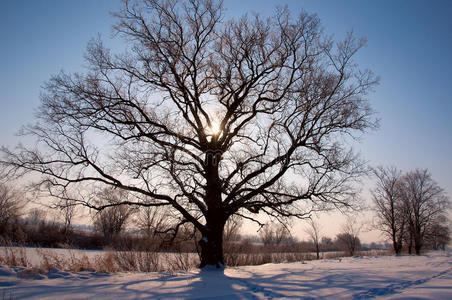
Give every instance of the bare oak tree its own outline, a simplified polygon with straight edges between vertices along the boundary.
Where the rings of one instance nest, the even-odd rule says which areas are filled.
[[[123,37],[128,49],[124,54],[114,55],[97,39],[89,43],[86,56],[88,68],[86,74],[59,74],[51,78],[44,87],[37,125],[26,127],[25,132],[38,138],[38,148],[3,149],[3,174],[13,177],[34,171],[43,175],[39,186],[57,198],[69,197],[71,189],[86,190],[86,195],[71,200],[101,210],[107,207],[92,202],[87,190],[107,185],[132,192],[137,199],[118,204],[153,206],[169,206],[180,215],[181,222],[191,222],[200,233],[201,265],[223,266],[223,230],[226,222],[233,214],[252,219],[254,214],[305,218],[313,211],[352,205],[356,191],[352,185],[364,170],[360,159],[348,149],[344,136],[354,137],[377,125],[365,94],[378,82],[372,73],[358,69],[353,57],[366,41],[348,34],[343,41],[337,43],[323,33],[318,17],[303,12],[292,18],[287,8],[279,8],[273,18],[249,15],[225,21],[222,3],[212,0],[155,0],[129,1],[125,0],[114,27],[117,35]]]
[[[400,254],[403,244],[403,238],[408,226],[407,213],[404,205],[403,196],[403,183],[402,172],[393,167],[389,168],[379,167],[372,170],[377,179],[376,186],[372,193],[372,197],[374,204],[374,209],[378,221],[376,225],[377,229],[383,232],[392,242],[395,254]]]

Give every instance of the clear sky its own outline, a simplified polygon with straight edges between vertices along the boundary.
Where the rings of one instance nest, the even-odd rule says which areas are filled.
[[[407,171],[417,168],[428,168],[437,182],[452,196],[452,6],[452,1],[385,0],[375,1],[345,0],[270,0],[264,1],[224,0],[228,15],[240,15],[250,10],[268,16],[272,14],[276,5],[286,4],[294,14],[303,9],[310,13],[316,13],[320,18],[326,33],[332,34],[339,39],[352,29],[357,37],[366,37],[369,43],[356,57],[361,67],[368,68],[381,77],[380,85],[368,96],[381,121],[380,130],[366,134],[356,148],[373,165],[393,165]],[[122,41],[111,39],[111,26],[114,21],[109,12],[116,11],[120,3],[114,0],[53,0],[29,1],[16,0],[1,2],[0,20],[0,145],[14,145],[19,140],[14,135],[24,124],[33,122],[33,114],[39,104],[40,87],[49,77],[63,69],[68,72],[83,71],[83,54],[89,39],[101,34],[108,45],[118,48]]]

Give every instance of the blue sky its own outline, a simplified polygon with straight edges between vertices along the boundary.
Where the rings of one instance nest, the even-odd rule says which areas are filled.
[[[381,77],[380,85],[368,96],[381,121],[380,130],[366,134],[356,148],[373,165],[394,165],[406,171],[416,168],[428,168],[437,182],[452,196],[452,17],[452,1],[414,1],[392,0],[370,1],[305,0],[267,1],[224,0],[228,15],[240,15],[251,10],[264,15],[271,15],[277,5],[285,3],[294,14],[303,9],[310,13],[318,14],[327,33],[339,39],[352,29],[357,37],[367,37],[369,43],[356,57],[361,67],[368,68]],[[75,1],[61,0],[23,1],[2,1],[0,13],[0,145],[14,145],[19,140],[14,135],[23,124],[33,122],[33,113],[39,105],[40,88],[49,77],[63,69],[70,72],[83,70],[83,53],[89,40],[100,33],[112,47],[120,46],[121,40],[111,41],[111,26],[114,20],[108,12],[117,10],[120,1],[108,0],[83,0]]]

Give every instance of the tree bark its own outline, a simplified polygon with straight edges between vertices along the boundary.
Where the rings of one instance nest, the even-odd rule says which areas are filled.
[[[201,253],[201,259],[200,268],[203,268],[207,266],[214,266],[217,268],[222,268],[225,266],[223,252],[223,233],[225,224],[228,217],[225,213],[222,207],[221,188],[219,177],[219,164],[221,157],[221,152],[217,151],[215,147],[205,155],[206,185],[206,193],[205,202],[207,206],[206,219],[206,224],[205,229],[201,232],[202,236],[201,240],[199,242]]]
[[[225,267],[223,252],[223,230],[224,226],[221,226],[211,223],[206,226],[212,225],[215,226],[207,229],[199,242],[201,253],[201,258],[200,269],[208,266],[214,266],[219,269]]]

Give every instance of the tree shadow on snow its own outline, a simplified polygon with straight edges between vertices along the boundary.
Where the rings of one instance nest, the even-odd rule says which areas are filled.
[[[255,297],[249,290],[247,286],[236,280],[235,278],[225,275],[224,270],[201,270],[184,273],[169,274],[153,279],[141,280],[129,282],[122,285],[121,290],[128,293],[132,293],[137,298],[142,298],[157,299],[161,298],[168,299],[254,299]]]
[[[187,299],[250,299],[255,298],[246,285],[234,278],[226,275],[224,269],[218,270],[203,269],[199,271],[198,276],[191,282],[185,295],[180,295]]]

